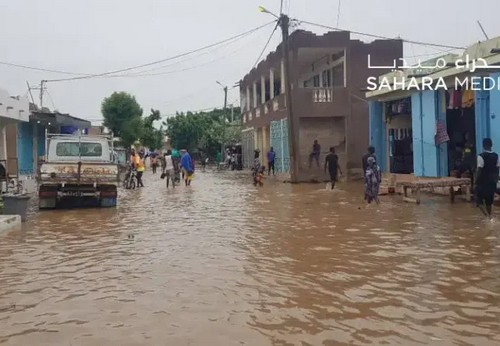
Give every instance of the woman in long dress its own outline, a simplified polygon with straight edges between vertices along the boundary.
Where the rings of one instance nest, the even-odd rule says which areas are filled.
[[[365,174],[365,200],[370,204],[374,201],[379,205],[379,191],[381,180],[381,174],[380,169],[376,162],[374,157],[369,157],[367,160],[367,168]]]

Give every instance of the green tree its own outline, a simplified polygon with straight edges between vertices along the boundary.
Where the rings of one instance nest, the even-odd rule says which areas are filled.
[[[160,120],[161,116],[160,111],[151,109],[151,114],[145,118],[144,123],[144,129],[141,138],[141,143],[148,148],[152,150],[162,149],[163,144],[164,135],[163,126],[158,129],[154,127],[154,123]]]
[[[172,145],[177,148],[185,148],[189,150],[199,149],[213,157],[220,149],[222,142],[228,145],[233,145],[238,143],[241,139],[241,128],[240,123],[241,115],[239,108],[234,108],[233,113],[234,120],[231,124],[231,114],[230,110],[225,111],[221,109],[216,109],[210,112],[205,112],[195,113],[189,112],[185,113],[177,113],[175,117],[168,118],[164,124],[167,126],[166,133],[170,140]],[[223,127],[223,118],[227,122]]]
[[[113,135],[120,137],[124,145],[128,146],[132,145],[135,141],[141,137],[143,127],[141,115],[143,111],[133,95],[123,92],[115,92],[111,95],[103,100],[101,109],[104,119],[103,125],[112,131]]]

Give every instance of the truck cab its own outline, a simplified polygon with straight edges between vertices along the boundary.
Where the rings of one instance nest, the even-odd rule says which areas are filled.
[[[39,185],[39,209],[52,209],[62,206],[89,206],[112,207],[117,205],[117,189],[119,182],[119,172],[118,165],[114,160],[112,139],[102,136],[66,135],[47,135],[46,146],[46,161],[40,165],[38,177]]]

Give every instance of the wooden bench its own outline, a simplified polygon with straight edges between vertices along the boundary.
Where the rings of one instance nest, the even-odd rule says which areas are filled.
[[[468,178],[456,178],[449,177],[445,178],[416,178],[411,181],[404,181],[396,182],[396,188],[403,188],[404,195],[403,200],[406,202],[410,202],[420,204],[421,202],[421,190],[432,190],[436,188],[448,188],[450,195],[450,201],[455,202],[455,188],[458,187],[465,193],[464,197],[466,201],[471,201],[471,180]],[[414,198],[409,196],[408,189],[415,194]]]

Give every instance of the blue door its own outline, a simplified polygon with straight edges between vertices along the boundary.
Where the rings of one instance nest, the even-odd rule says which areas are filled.
[[[435,141],[436,125],[439,115],[438,111],[439,107],[437,93],[438,92],[430,90],[431,91],[424,91],[412,94],[412,116],[413,138],[414,168],[414,173],[416,176],[429,177],[436,177],[440,176],[440,165],[439,158],[441,155],[438,151]]]
[[[17,128],[17,145],[18,159],[19,175],[31,175],[34,173],[33,166],[33,129],[32,124],[23,122],[19,122]]]
[[[275,166],[276,171],[281,173],[285,172],[289,172],[289,159],[288,136],[288,132],[287,119],[283,119],[278,121],[272,121],[270,127],[271,145],[276,153]]]

